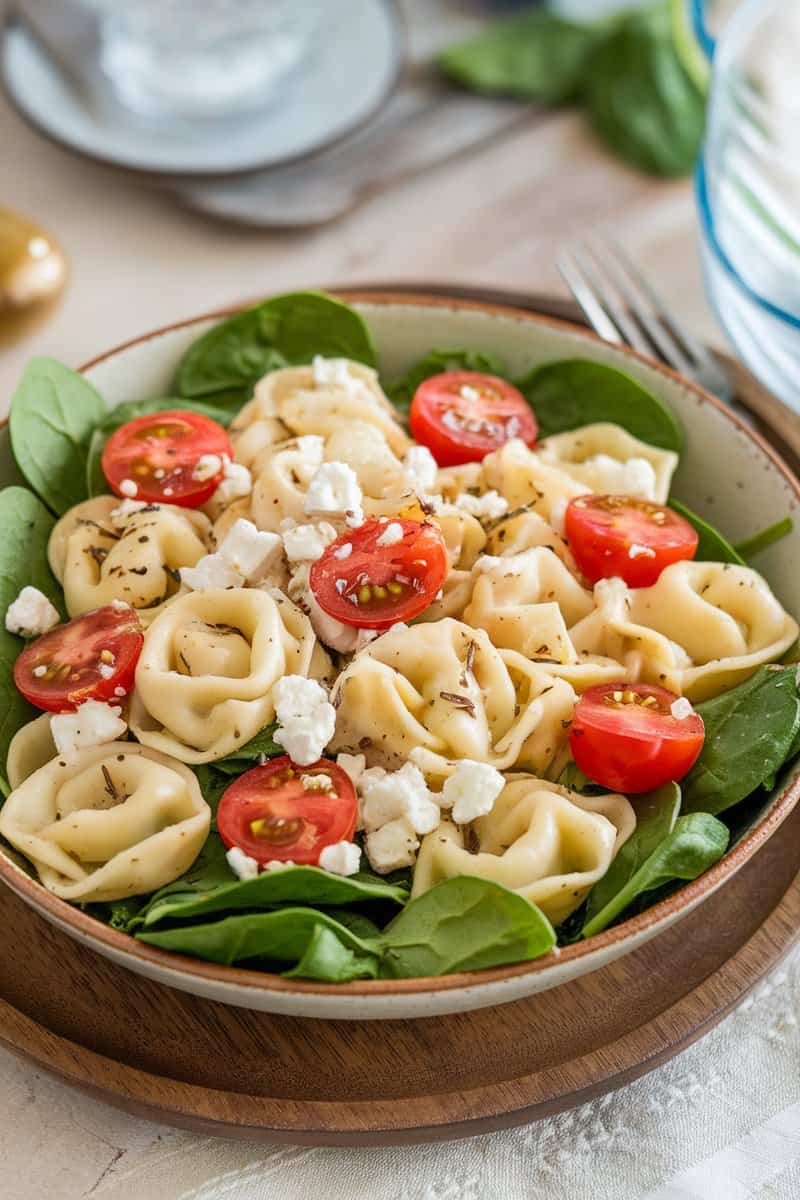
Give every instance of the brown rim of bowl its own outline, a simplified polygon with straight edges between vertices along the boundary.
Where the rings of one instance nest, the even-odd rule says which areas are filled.
[[[246,968],[218,965],[145,945],[130,935],[113,929],[49,892],[0,851],[0,879],[25,901],[67,932],[74,931],[79,938],[156,969],[205,982],[283,995],[351,996],[410,995],[473,988],[539,973],[551,967],[580,960],[598,951],[608,950],[669,920],[677,918],[721,885],[746,863],[779,827],[800,800],[800,766],[767,814],[733,849],[704,874],[649,909],[586,940],[553,951],[540,958],[509,966],[405,980],[373,980],[333,984],[304,982]],[[513,306],[412,293],[337,288],[334,294],[350,302],[478,310],[553,328],[593,342],[602,341],[589,330],[560,319],[540,316]],[[769,443],[712,395],[660,363],[626,347],[614,347],[626,356],[634,359],[695,394],[699,401],[713,405],[726,420],[755,442],[789,484],[800,504],[800,483]],[[84,372],[125,350],[178,329],[236,313],[248,305],[236,305],[165,326],[122,343],[78,368]]]
[[[2,46],[9,32],[16,26],[39,42],[26,22],[11,8],[4,18],[0,7],[0,90],[13,110],[25,124],[52,145],[87,162],[150,182],[181,183],[227,181],[305,164],[317,156],[335,148],[364,130],[382,111],[395,92],[407,69],[408,32],[406,20],[395,0],[381,0],[392,26],[394,59],[389,79],[373,105],[332,138],[322,139],[315,145],[297,154],[287,156],[277,161],[232,168],[224,171],[204,170],[169,171],[131,165],[91,152],[58,137],[27,110],[18,98],[2,68]]]

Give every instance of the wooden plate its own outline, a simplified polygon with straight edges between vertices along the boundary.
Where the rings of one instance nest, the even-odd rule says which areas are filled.
[[[789,951],[800,930],[800,811],[797,807],[781,829],[735,877],[679,923],[633,953],[595,973],[511,1005],[445,1017],[397,1022],[331,1022],[255,1013],[199,999],[138,977],[71,940],[0,885],[0,1042],[89,1093],[140,1115],[203,1132],[256,1140],[339,1145],[386,1144],[456,1138],[533,1120],[574,1106],[636,1078],[685,1048],[719,1021]],[[741,372],[742,398],[749,401],[753,384]]]

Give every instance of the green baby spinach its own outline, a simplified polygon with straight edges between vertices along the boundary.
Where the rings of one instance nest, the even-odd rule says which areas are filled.
[[[555,934],[545,916],[524,898],[492,882],[472,877],[458,877],[444,881],[413,901],[380,933],[362,937],[355,929],[367,930],[351,918],[338,920],[326,911],[303,907],[287,907],[265,912],[247,912],[214,921],[136,934],[148,944],[216,962],[228,964],[244,961],[290,963],[295,976],[301,963],[318,978],[328,969],[336,979],[343,971],[348,978],[370,976],[405,978],[445,974],[526,960],[547,953],[555,943]],[[321,928],[332,934],[340,945],[317,931]]]
[[[314,292],[298,292],[271,298],[214,326],[189,348],[178,367],[176,385],[179,395],[191,398],[212,398],[224,393],[227,405],[235,398],[242,404],[251,394],[253,385],[270,370],[311,361],[314,356],[346,357],[372,366],[376,366],[377,356],[371,334],[365,322],[353,308],[330,296]]]
[[[711,524],[696,514],[680,501],[670,498],[668,506],[685,518],[698,534],[698,547],[694,557],[696,561],[727,563],[746,565],[744,559],[734,546]]]
[[[285,749],[274,741],[274,733],[277,728],[277,723],[272,723],[256,735],[249,741],[226,757],[209,764],[213,770],[227,776],[238,776],[255,766],[259,765],[262,760],[284,755]]]
[[[679,452],[683,442],[683,433],[677,419],[663,403],[628,375],[618,369],[588,360],[572,359],[553,362],[534,368],[516,384],[531,405],[538,422],[541,437],[572,430],[584,425],[597,422],[610,422],[625,428],[629,433],[652,446]]]
[[[794,527],[792,519],[787,516],[739,543],[735,547],[736,551],[746,560],[750,560],[760,554],[792,533]]]
[[[403,905],[408,895],[404,888],[385,883],[380,877],[364,874],[345,877],[335,875],[313,866],[288,866],[284,868],[263,872],[254,879],[239,881],[229,870],[230,880],[209,885],[203,878],[181,890],[157,893],[139,915],[138,922],[148,928],[163,920],[182,921],[220,912],[232,912],[244,909],[264,909],[292,903],[301,903],[310,907],[342,906],[377,901],[386,901]]]
[[[464,86],[480,92],[495,93],[556,104],[576,98],[582,90],[588,57],[600,33],[592,26],[572,23],[545,11],[535,11],[491,24],[476,36],[445,50],[439,57],[438,64],[445,75]]]
[[[379,977],[380,960],[376,955],[360,951],[345,944],[328,925],[318,924],[313,927],[311,937],[296,966],[283,973],[286,978],[300,978],[335,983],[349,982],[358,979]]]
[[[589,895],[583,924],[585,928],[613,899],[628,883],[672,831],[678,818],[681,801],[681,791],[677,784],[669,783],[655,791],[635,798],[633,802],[636,813],[636,828],[617,853],[607,872],[592,889]]]
[[[619,157],[645,172],[662,176],[682,176],[692,172],[699,153],[705,122],[705,95],[686,70],[675,48],[668,2],[661,2],[643,10],[626,13],[594,48],[586,67],[585,101],[594,130]]]
[[[4,765],[11,740],[16,732],[37,714],[17,690],[13,677],[14,663],[24,645],[22,640],[5,629],[5,612],[24,586],[31,585],[44,592],[63,616],[64,612],[63,595],[49,568],[47,560],[47,543],[55,522],[52,516],[38,498],[24,487],[12,486],[0,491],[0,632],[0,763]]]
[[[87,497],[86,466],[90,439],[95,428],[106,416],[106,407],[100,395],[83,376],[51,358],[35,358],[29,363],[11,400],[9,426],[12,451],[20,470],[29,484],[51,510],[58,516]]]
[[[684,811],[718,814],[745,799],[763,785],[770,784],[791,753],[800,727],[800,693],[797,666],[768,665],[761,668],[747,680],[732,689],[695,706],[705,725],[705,741],[697,762],[682,782]]]
[[[225,427],[229,424],[238,408],[230,411],[218,404],[206,404],[181,398],[157,398],[152,399],[124,402],[107,413],[95,427],[88,442],[86,469],[86,489],[89,496],[102,495],[109,490],[101,465],[102,453],[108,439],[114,431],[131,420],[158,412],[177,410],[188,410],[208,417]]]
[[[402,377],[386,387],[386,393],[395,405],[404,412],[408,410],[418,387],[428,378],[446,371],[461,370],[480,372],[505,377],[505,368],[503,362],[495,355],[479,350],[448,350],[434,349],[411,367]]]
[[[702,812],[693,812],[678,818],[672,830],[667,834],[618,891],[609,897],[605,905],[593,914],[583,927],[583,937],[590,937],[606,928],[641,895],[676,881],[690,881],[698,877],[722,857],[727,848],[730,834],[726,826],[712,815]]]

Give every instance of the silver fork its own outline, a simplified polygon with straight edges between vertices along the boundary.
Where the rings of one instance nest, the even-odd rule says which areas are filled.
[[[727,374],[704,345],[671,313],[652,286],[643,276],[616,242],[595,240],[560,252],[557,262],[558,269],[592,327],[604,340],[618,344],[626,344],[647,355],[659,359],[739,411],[745,411],[733,400],[733,389]]]

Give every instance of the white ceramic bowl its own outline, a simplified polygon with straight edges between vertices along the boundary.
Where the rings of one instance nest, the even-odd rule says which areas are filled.
[[[430,1016],[502,1004],[564,983],[627,954],[680,918],[727,881],[774,834],[800,798],[800,767],[783,776],[755,821],[724,858],[706,874],[647,911],[588,940],[516,966],[429,979],[357,982],[335,986],[301,981],[251,970],[218,966],[152,948],[106,926],[48,892],[0,852],[0,878],[48,920],[98,952],[143,975],[200,996],[257,1010],[330,1019],[393,1019]],[[688,440],[675,481],[676,493],[736,541],[799,509],[800,485],[774,451],[716,400],[663,367],[626,350],[604,344],[583,329],[509,308],[425,297],[348,295],[368,321],[379,346],[383,376],[391,379],[433,347],[474,347],[499,354],[514,376],[544,361],[580,356],[623,368],[670,406],[684,424]],[[218,312],[145,335],[94,360],[84,371],[110,404],[168,393],[177,363],[188,346],[222,315]],[[789,612],[800,615],[800,522],[790,537],[763,555],[758,565]],[[0,486],[14,480],[7,446],[0,442]]]

